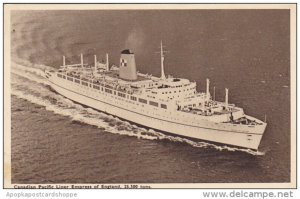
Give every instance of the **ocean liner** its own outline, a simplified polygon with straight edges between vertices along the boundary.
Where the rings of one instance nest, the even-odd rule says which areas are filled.
[[[153,129],[181,136],[203,140],[207,141],[257,150],[266,127],[266,122],[244,114],[243,108],[238,107],[228,102],[228,89],[225,89],[225,97],[224,101],[217,101],[210,95],[209,79],[206,80],[206,92],[197,92],[196,87],[196,83],[183,78],[177,78],[170,76],[166,76],[164,72],[164,61],[165,53],[162,42],[160,46],[161,70],[161,77],[156,77],[151,75],[139,73],[137,70],[134,53],[128,49],[123,50],[121,54],[119,66],[109,64],[108,54],[106,54],[106,62],[98,62],[95,54],[94,57],[94,64],[91,65],[83,63],[83,55],[81,54],[81,64],[66,65],[66,59],[63,55],[63,65],[57,70],[46,70],[45,75],[51,87],[60,94],[74,101],[104,112]]]

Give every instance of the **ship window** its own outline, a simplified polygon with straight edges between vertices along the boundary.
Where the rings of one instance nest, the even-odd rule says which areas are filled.
[[[62,77],[65,79],[66,79],[66,76],[63,75]]]
[[[82,85],[88,86],[88,83],[83,81],[82,82],[81,81]]]
[[[149,103],[150,105],[158,107],[158,103],[157,102],[149,101]]]
[[[118,92],[118,96],[126,98],[126,94]]]
[[[109,89],[105,89],[105,92],[112,94],[112,90]]]
[[[131,96],[130,99],[136,101],[137,101],[137,98],[133,96]]]
[[[76,83],[80,83],[80,80],[76,79],[75,80]]]
[[[116,95],[116,91],[114,91],[114,95]]]
[[[73,78],[71,77],[67,77],[67,80],[72,81],[73,81]]]
[[[147,104],[147,100],[140,98],[139,97],[139,102],[146,104]]]
[[[167,109],[167,105],[163,104],[161,104],[161,108]]]
[[[99,86],[93,85],[94,90],[95,89],[99,89],[98,90],[100,89]]]
[[[57,74],[58,77],[62,78],[62,75],[61,74]]]

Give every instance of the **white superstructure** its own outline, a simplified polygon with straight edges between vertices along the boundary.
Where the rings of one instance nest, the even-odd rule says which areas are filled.
[[[65,57],[63,57],[63,64],[58,71],[46,71],[46,76],[52,88],[62,95],[74,101],[96,109],[125,119],[132,122],[155,129],[182,136],[242,147],[254,149],[258,149],[259,145],[267,124],[255,118],[245,115],[243,109],[228,103],[228,89],[226,89],[224,102],[215,101],[211,97],[209,90],[209,81],[207,78],[206,93],[200,93],[196,91],[196,82],[191,82],[187,79],[170,77],[166,77],[164,71],[164,53],[162,43],[161,46],[161,77],[156,77],[137,72],[134,53],[127,49],[121,52],[120,66],[109,65],[108,58],[106,54],[106,63],[98,63],[96,55],[94,58],[94,64],[91,66],[83,63],[83,57],[81,54],[81,63],[73,65],[66,65]]]

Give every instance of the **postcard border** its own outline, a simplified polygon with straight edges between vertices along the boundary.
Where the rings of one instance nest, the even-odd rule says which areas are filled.
[[[298,82],[297,75],[297,70],[298,62],[297,58],[298,48],[298,40],[297,7],[297,3],[3,3],[3,56],[3,78],[3,140],[3,185],[3,189],[16,189],[12,187],[7,187],[4,185],[8,185],[5,181],[7,174],[5,164],[5,145],[4,139],[7,132],[5,133],[6,126],[5,111],[5,105],[7,105],[7,97],[10,101],[10,97],[5,96],[5,81],[7,85],[8,84],[5,80],[5,63],[7,63],[7,60],[5,56],[4,49],[7,48],[5,40],[5,26],[5,16],[8,9],[4,9],[6,5],[76,5],[146,5],[211,5],[215,6],[222,5],[284,5],[290,5],[290,59],[290,85],[291,83],[290,92],[290,100],[291,131],[290,142],[291,158],[290,161],[291,165],[290,178],[290,182],[286,183],[154,183],[156,185],[160,184],[165,187],[157,187],[152,189],[222,189],[298,189],[298,172],[297,168],[298,164],[298,157],[297,159],[298,147],[297,141],[298,137],[297,134],[298,130],[297,117],[297,110],[298,106],[297,102],[298,98],[297,87]],[[223,185],[228,184],[232,185],[236,184],[259,185],[261,186],[266,185],[270,185],[270,187],[265,187],[261,188],[257,187],[242,187],[234,188],[233,186],[227,187]],[[116,184],[119,185],[130,184],[151,185],[152,183],[95,183],[98,184],[107,184],[112,185]],[[200,187],[200,186],[204,184],[223,184],[219,187]],[[293,138],[292,131],[294,126],[292,126],[293,122],[293,117],[295,117],[295,138],[295,143],[293,143]],[[187,186],[185,185],[192,185],[190,184],[199,185],[199,187],[178,187],[177,185]],[[295,22],[295,33],[294,38],[292,38],[293,34],[292,29],[293,31],[292,25],[293,19]],[[274,184],[281,185],[289,185],[293,187],[273,187]],[[297,176],[292,177],[293,169],[293,164],[295,164],[295,175]],[[164,186],[170,184],[176,186],[167,188]],[[294,11],[295,19],[292,18],[292,11]],[[295,37],[295,41],[296,39],[294,46],[292,41]],[[293,76],[293,69],[295,69],[295,76]],[[293,78],[295,80],[295,86],[292,81]],[[292,109],[294,104],[296,112]],[[295,103],[293,97],[297,97]],[[11,177],[11,170],[10,172],[9,177]],[[296,94],[293,96],[293,91]],[[10,180],[10,185],[13,185]],[[294,154],[296,157],[292,157]],[[293,183],[293,177],[295,181]],[[77,190],[76,188],[71,190]],[[295,148],[293,151],[293,146]],[[77,185],[81,185],[76,183],[75,183]],[[294,85],[296,88],[293,88]],[[295,163],[292,161],[295,160]]]

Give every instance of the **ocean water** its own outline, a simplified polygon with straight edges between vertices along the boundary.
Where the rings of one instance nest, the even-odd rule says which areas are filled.
[[[13,11],[11,15],[11,66],[6,66],[11,68],[12,124],[11,130],[12,144],[12,183],[189,183],[201,183],[290,182],[290,91],[289,12],[285,10],[246,10],[130,11],[96,11]],[[122,50],[128,47],[135,52],[137,65],[140,72],[160,76],[160,59],[158,54],[160,39],[164,42],[168,51],[165,61],[165,74],[186,78],[197,82],[199,91],[205,91],[205,78],[210,78],[212,86],[216,86],[216,100],[223,100],[225,87],[229,88],[229,101],[244,108],[247,114],[263,119],[266,113],[268,125],[258,152],[254,151],[181,138],[131,124],[121,119],[75,103],[54,92],[47,84],[43,76],[43,69],[58,68],[62,61],[62,55],[67,56],[67,63],[79,63],[79,54],[83,52],[85,62],[92,64],[94,54],[98,55],[99,59],[104,59],[105,53],[109,53],[111,63],[117,64]]]

